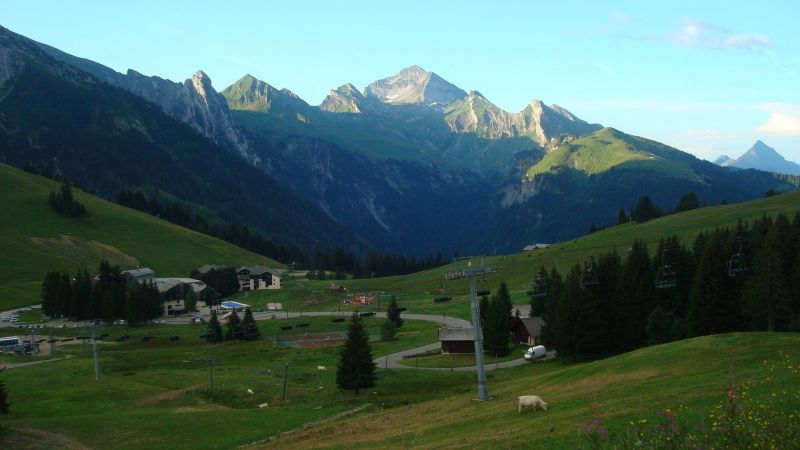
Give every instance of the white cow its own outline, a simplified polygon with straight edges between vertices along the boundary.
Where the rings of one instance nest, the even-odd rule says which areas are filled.
[[[327,372],[327,370],[326,366],[317,366],[318,373],[319,372]]]
[[[544,410],[548,410],[548,404],[542,400],[539,396],[531,395],[524,396],[518,396],[518,413],[520,413],[524,407],[531,407],[535,411],[537,406]]]

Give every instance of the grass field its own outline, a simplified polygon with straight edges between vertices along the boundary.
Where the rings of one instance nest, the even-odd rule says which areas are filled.
[[[685,244],[690,246],[698,232],[720,226],[735,226],[739,220],[753,221],[766,214],[773,216],[780,212],[788,213],[791,217],[800,210],[800,192],[793,192],[741,204],[712,206],[664,217],[641,224],[632,223],[615,226],[571,241],[556,244],[549,248],[533,252],[485,258],[485,264],[499,268],[499,273],[486,275],[478,280],[478,289],[496,291],[501,281],[507,281],[513,302],[526,304],[529,300],[526,294],[531,279],[541,266],[549,267],[556,266],[563,274],[574,264],[586,261],[591,257],[615,249],[623,258],[634,239],[645,241],[653,252],[660,238],[675,235]],[[391,294],[399,296],[399,303],[413,313],[442,314],[469,319],[468,285],[466,280],[446,281],[443,275],[459,269],[452,264],[437,268],[410,275],[380,278],[336,281],[314,281],[297,278],[289,280],[284,284],[286,288],[279,291],[250,292],[237,297],[246,303],[264,308],[268,302],[282,302],[285,308],[294,311],[323,311],[349,308],[340,304],[344,297],[328,293],[331,283],[343,284],[351,292],[384,292],[378,304],[369,308],[385,308]],[[449,303],[435,304],[432,299],[445,296],[453,297]]]
[[[203,326],[159,326],[143,327],[99,327],[98,334],[110,334],[99,346],[101,381],[93,381],[91,347],[79,341],[58,348],[56,355],[73,354],[71,359],[6,370],[3,375],[13,409],[2,423],[13,430],[0,437],[0,448],[51,448],[67,441],[95,448],[230,448],[251,443],[274,448],[345,447],[370,448],[403,447],[523,446],[535,440],[540,448],[575,448],[583,439],[580,430],[584,423],[597,414],[612,433],[621,434],[630,420],[654,419],[662,408],[681,406],[683,421],[701,422],[707,409],[722,397],[731,382],[759,381],[752,394],[770,400],[772,393],[789,398],[791,408],[800,408],[800,372],[769,372],[768,367],[782,362],[783,354],[800,355],[800,335],[793,333],[742,333],[698,338],[639,350],[592,363],[572,364],[557,360],[488,373],[490,401],[476,403],[474,373],[379,369],[378,386],[357,396],[334,388],[338,348],[283,348],[268,340],[213,345],[214,389],[209,392],[208,346],[199,338]],[[394,342],[372,342],[374,356],[433,342],[436,324],[407,320]],[[279,325],[309,323],[308,332],[343,331],[346,325],[323,317],[259,321],[263,336],[303,334],[302,330],[278,331]],[[538,393],[552,405],[549,411],[516,414],[516,395]],[[287,402],[280,401],[284,364],[288,364]],[[52,331],[62,336],[87,335],[87,329],[60,329]],[[376,336],[381,319],[367,319],[368,333]],[[357,410],[352,416],[338,417],[332,422],[310,423]],[[121,344],[113,339],[124,333],[132,337]],[[147,343],[138,339],[145,334],[153,338]],[[328,372],[317,372],[317,365],[327,366]],[[15,357],[5,362],[21,362],[26,358]],[[259,409],[261,403],[269,403],[269,408]],[[278,434],[296,430],[277,439]]]
[[[582,364],[565,364],[556,360],[488,373],[490,400],[484,403],[474,401],[476,394],[472,391],[398,408],[375,407],[367,412],[329,424],[322,424],[265,444],[257,448],[403,448],[597,448],[583,430],[588,422],[597,417],[609,431],[611,440],[617,438],[630,428],[630,423],[658,422],[666,409],[675,410],[683,426],[691,427],[709,421],[708,411],[726,397],[729,388],[753,381],[754,386],[749,392],[752,401],[758,401],[787,415],[796,414],[800,406],[800,372],[796,368],[800,351],[800,334],[738,333],[698,338],[639,350],[604,360]],[[551,404],[548,411],[517,413],[517,395],[538,394]]]
[[[204,331],[202,326],[162,326],[141,327],[98,326],[97,334],[109,334],[99,346],[101,379],[93,381],[91,347],[79,341],[59,345],[56,356],[72,355],[72,359],[7,370],[2,376],[11,394],[12,414],[3,418],[3,424],[15,428],[33,428],[68,437],[93,448],[211,448],[228,447],[255,441],[309,422],[377,401],[387,405],[402,405],[457,392],[464,388],[450,385],[450,378],[442,374],[423,374],[416,376],[396,371],[381,371],[379,386],[358,396],[337,391],[334,381],[339,348],[283,348],[268,340],[213,345],[214,373],[214,390],[209,393],[208,347],[198,336]],[[372,343],[375,356],[436,341],[436,323],[407,321],[393,341]],[[264,337],[274,337],[280,325],[310,323],[310,327],[281,332],[283,336],[326,331],[345,331],[347,323],[332,323],[329,318],[316,317],[258,322]],[[86,328],[37,330],[40,335],[75,336],[89,334]],[[280,401],[284,364],[288,367],[287,402]],[[368,333],[376,337],[381,319],[366,319]],[[32,358],[0,356],[0,362],[15,363],[28,361]],[[412,393],[404,390],[410,379],[422,382]],[[130,339],[120,343],[113,340],[120,335],[131,335]],[[5,442],[0,437],[0,448],[18,448]],[[318,364],[328,367],[328,372],[317,372]],[[148,343],[140,340],[144,334],[153,338]],[[42,448],[52,448],[53,442],[45,441]],[[259,409],[256,405],[270,403],[270,408]],[[3,329],[2,335],[15,334],[13,330]],[[170,341],[169,336],[181,336],[179,341]],[[460,378],[468,385],[469,375]]]
[[[126,269],[144,265],[153,268],[158,276],[187,277],[192,269],[208,263],[232,265],[262,264],[276,266],[274,261],[219,240],[178,226],[140,212],[122,207],[74,189],[75,198],[87,207],[88,213],[85,217],[73,219],[64,217],[53,210],[48,203],[49,193],[59,189],[59,183],[0,164],[0,286],[0,309],[7,309],[40,302],[39,288],[46,271],[53,270],[75,272],[79,269],[87,269],[94,272],[103,258]]]

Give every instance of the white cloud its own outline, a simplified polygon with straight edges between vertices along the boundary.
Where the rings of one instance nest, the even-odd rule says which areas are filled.
[[[800,105],[782,104],[766,104],[761,106],[762,110],[769,112],[769,117],[766,123],[759,126],[757,130],[764,133],[781,136],[800,136]]]
[[[749,51],[759,49],[771,47],[771,41],[769,37],[758,33],[751,34],[741,34],[728,37],[721,45],[725,48],[736,48]]]
[[[753,33],[735,34],[730,30],[722,26],[688,17],[675,22],[672,30],[664,33],[634,36],[635,40],[660,41],[686,48],[698,48],[724,50],[732,49],[746,51],[765,51],[772,47],[772,40],[767,36],[760,33]]]
[[[720,34],[727,32],[725,28],[716,25],[690,18],[685,18],[680,20],[678,29],[666,35],[666,40],[675,44],[686,47],[713,46],[720,40]]]

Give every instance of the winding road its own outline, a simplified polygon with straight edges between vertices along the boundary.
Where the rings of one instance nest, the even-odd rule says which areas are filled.
[[[409,349],[375,358],[374,361],[378,367],[389,369],[406,369],[468,372],[477,370],[477,366],[470,366],[451,368],[421,368],[400,364],[404,357],[427,352],[441,348],[441,342],[436,342],[431,344]],[[304,312],[269,311],[262,311],[253,313],[255,320],[285,319],[303,317],[349,317],[354,313],[350,311]],[[460,328],[471,327],[471,322],[453,316],[407,313],[403,313],[402,318],[409,320],[416,320],[434,322],[452,328]],[[491,370],[519,366],[530,363],[523,358],[492,364],[485,365],[485,370]],[[167,324],[189,324],[192,319],[187,317],[167,318]],[[386,318],[386,312],[376,312],[374,317]],[[554,352],[548,352],[547,360],[554,357]],[[55,321],[43,325],[54,325]],[[7,326],[16,326],[20,324],[7,324]]]

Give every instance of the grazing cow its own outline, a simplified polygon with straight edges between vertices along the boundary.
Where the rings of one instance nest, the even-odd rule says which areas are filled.
[[[318,373],[319,372],[327,372],[327,370],[326,366],[317,366]]]
[[[253,395],[254,393],[252,389],[248,388],[247,391],[248,394]]]
[[[262,409],[264,408],[268,408],[269,407],[268,403],[263,403],[257,406]]]
[[[539,396],[531,395],[524,396],[518,396],[518,413],[520,413],[524,407],[528,407],[533,408],[534,412],[537,406],[544,410],[548,410],[548,404],[542,400]]]

